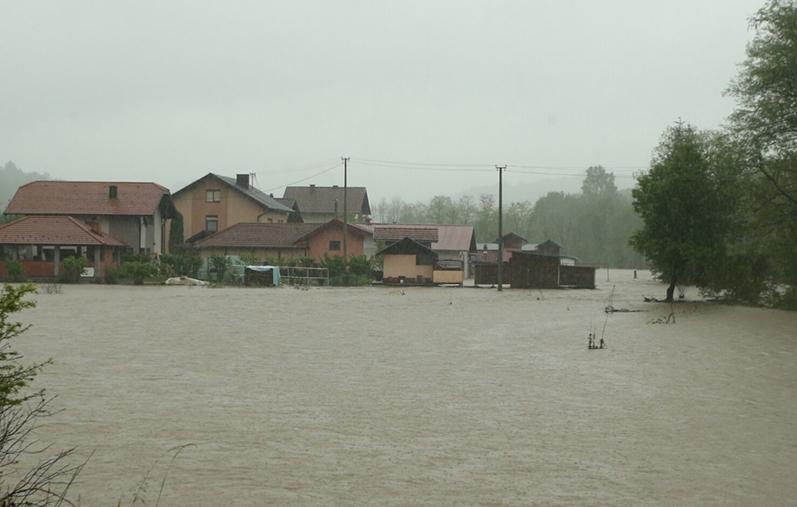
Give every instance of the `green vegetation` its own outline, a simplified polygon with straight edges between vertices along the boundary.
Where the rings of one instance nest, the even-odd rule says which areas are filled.
[[[7,260],[6,263],[6,272],[7,276],[10,281],[17,282],[22,280],[24,276],[23,269],[21,261],[15,260]]]
[[[130,261],[122,264],[120,273],[122,277],[131,280],[134,285],[142,285],[144,281],[156,275],[157,271],[151,261]]]
[[[209,271],[208,275],[209,277],[211,272],[215,274],[215,281],[220,284],[225,282],[225,277],[228,273],[229,269],[231,265],[230,260],[227,256],[213,256],[209,258],[208,266],[209,264]]]
[[[645,265],[644,258],[633,250],[627,240],[641,222],[633,210],[630,191],[618,191],[614,183],[614,175],[600,166],[587,168],[581,194],[552,192],[532,203],[528,201],[504,204],[504,232],[514,232],[533,243],[551,239],[564,246],[564,254],[576,257],[583,263],[616,267],[639,267]],[[377,220],[385,222],[432,224],[473,224],[479,242],[495,242],[498,235],[498,212],[496,200],[492,195],[483,194],[477,202],[469,195],[456,200],[445,196],[436,196],[427,203],[408,204],[396,198],[388,204],[384,199],[374,207]]]
[[[11,343],[30,327],[12,320],[13,314],[36,305],[25,297],[35,292],[35,287],[29,284],[16,287],[5,285],[0,293],[0,505],[7,506],[35,505],[40,506],[70,504],[65,498],[69,488],[84,465],[73,466],[66,462],[75,449],[58,452],[50,457],[42,454],[48,450],[48,446],[37,444],[32,433],[41,425],[41,419],[49,415],[48,402],[43,389],[29,391],[30,385],[38,374],[50,361],[28,365],[22,364],[22,355],[13,350]],[[20,462],[34,463],[30,470],[19,470]]]
[[[62,271],[58,279],[63,283],[79,283],[81,275],[87,264],[87,260],[81,256],[66,257],[62,263]]]
[[[771,0],[751,19],[757,35],[747,49],[748,57],[728,91],[739,101],[728,129],[721,132],[701,132],[680,123],[666,132],[650,172],[641,176],[634,192],[634,204],[645,223],[633,240],[635,247],[647,255],[659,277],[671,283],[666,296],[671,299],[674,283],[695,283],[706,293],[736,301],[797,309],[797,147],[797,98],[795,81],[797,63],[797,6],[794,1]]]

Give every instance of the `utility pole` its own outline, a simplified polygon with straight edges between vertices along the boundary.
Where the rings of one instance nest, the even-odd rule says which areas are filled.
[[[343,231],[343,253],[344,261],[348,260],[348,221],[347,196],[347,164],[350,157],[341,157],[344,164],[344,180],[343,211],[343,220],[344,224]],[[347,272],[348,270],[348,263],[347,265]]]
[[[499,174],[499,193],[498,216],[498,254],[497,277],[497,288],[499,292],[503,290],[503,231],[502,222],[502,179],[503,171],[506,170],[506,165],[502,166],[495,166]]]

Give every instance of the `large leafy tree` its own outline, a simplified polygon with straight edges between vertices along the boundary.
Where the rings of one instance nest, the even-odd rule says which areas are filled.
[[[649,171],[638,178],[636,187],[633,191],[633,207],[643,220],[643,227],[632,235],[631,244],[647,258],[653,270],[667,283],[666,301],[672,301],[676,285],[694,283],[703,286],[708,283],[713,263],[725,256],[725,238],[729,226],[727,209],[730,203],[724,202],[709,163],[707,137],[686,124],[680,122],[665,132]]]
[[[748,166],[760,175],[773,190],[777,198],[792,206],[797,206],[797,4],[792,0],[770,0],[751,20],[751,25],[757,32],[747,49],[747,57],[736,80],[730,85],[729,93],[737,98],[738,105],[731,117],[732,130],[741,138],[748,153]]]

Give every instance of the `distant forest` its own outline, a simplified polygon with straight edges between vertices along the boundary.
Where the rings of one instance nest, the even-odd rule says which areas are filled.
[[[0,166],[0,210],[4,210],[13,196],[19,186],[34,180],[51,179],[47,173],[25,172],[18,168],[12,161],[7,161],[4,166]],[[0,222],[3,220],[0,217]]]
[[[534,244],[550,239],[561,244],[566,255],[577,257],[581,263],[622,268],[644,267],[646,260],[629,245],[630,236],[641,226],[641,220],[634,211],[630,190],[618,191],[614,181],[614,175],[599,165],[587,169],[580,193],[551,192],[533,203],[529,201],[504,203],[503,227],[504,233],[515,232]],[[442,195],[435,196],[428,202],[408,203],[399,198],[381,199],[372,207],[374,221],[386,223],[449,224],[474,224],[478,242],[495,242],[498,236],[498,209],[495,196],[483,193],[478,199],[467,195],[457,199]]]

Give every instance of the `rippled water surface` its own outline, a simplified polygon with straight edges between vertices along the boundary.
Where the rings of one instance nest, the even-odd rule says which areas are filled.
[[[84,506],[129,504],[138,485],[149,475],[145,496],[152,505],[164,475],[168,475],[161,505],[353,504],[678,505],[793,505],[797,500],[797,313],[698,303],[676,304],[676,324],[649,324],[670,312],[666,305],[642,303],[642,294],[663,296],[664,288],[647,278],[633,281],[629,271],[598,274],[598,291],[526,291],[461,288],[413,289],[369,288],[333,289],[218,289],[167,287],[65,286],[61,295],[39,295],[37,308],[21,315],[35,326],[18,342],[27,360],[55,358],[39,379],[64,410],[49,420],[41,436],[64,446],[78,446],[81,457],[95,451],[74,489]],[[614,305],[643,312],[611,314],[606,325],[607,351],[587,351],[586,337],[591,325],[600,335],[606,318],[602,310],[615,284]],[[170,447],[192,443],[171,463]]]

